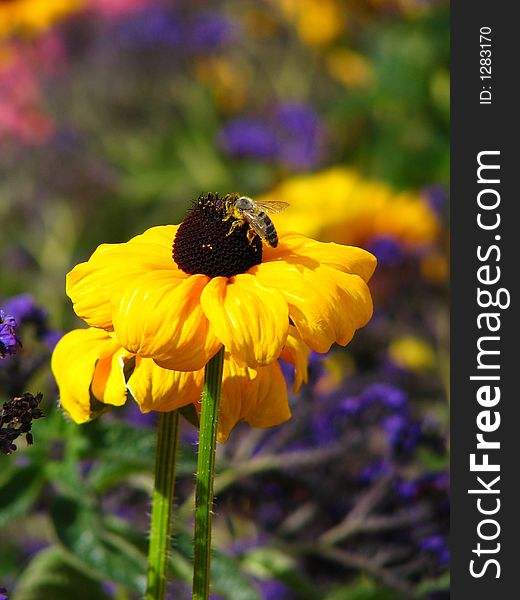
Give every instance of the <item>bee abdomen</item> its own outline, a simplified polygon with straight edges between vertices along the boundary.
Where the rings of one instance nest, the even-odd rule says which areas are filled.
[[[267,223],[266,230],[266,240],[270,246],[275,247],[277,246],[278,242],[278,238],[276,230],[271,220],[269,218],[269,222]]]

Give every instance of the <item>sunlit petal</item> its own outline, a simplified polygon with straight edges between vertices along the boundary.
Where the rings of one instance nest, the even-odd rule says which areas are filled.
[[[359,275],[364,281],[368,281],[376,268],[376,258],[370,253],[360,248],[338,244],[332,242],[326,243],[316,241],[296,233],[279,233],[279,243],[276,249],[267,248],[264,254],[264,262],[276,260],[283,260],[291,264],[301,264],[312,269],[320,265],[327,265],[344,272]]]
[[[289,306],[289,315],[303,341],[312,349],[321,353],[327,352],[334,341],[343,344],[351,339],[356,329],[366,324],[372,313],[372,303],[368,287],[361,277],[342,272],[325,265],[311,269],[298,265],[291,265],[282,260],[262,264],[250,270],[264,286],[281,290]]]
[[[104,331],[91,328],[71,331],[61,338],[54,351],[51,362],[51,367],[59,388],[61,405],[76,423],[82,423],[90,419],[90,387],[98,361],[111,360],[112,355],[121,347],[118,341],[112,338]]]
[[[145,413],[153,410],[161,412],[167,412],[198,401],[202,391],[204,371],[190,372],[179,372],[163,369],[157,365],[150,359],[137,357],[135,368],[127,383],[128,388],[139,405],[141,411]]]
[[[172,242],[178,226],[163,226],[152,228],[126,243],[116,244],[103,244],[99,246],[88,261],[79,264],[67,275],[66,291],[73,303],[76,314],[91,326],[107,329],[112,329],[111,301],[122,294],[128,286],[151,271],[166,271],[174,281],[186,278],[188,276],[177,268],[172,258]]]
[[[150,357],[163,367],[177,370],[190,371],[201,369],[221,346],[200,306],[200,296],[209,279],[206,275],[195,275],[183,280],[173,279],[168,271],[152,271],[136,280],[114,303],[113,316],[114,329],[122,345],[130,351],[138,354],[142,357]]]
[[[267,365],[278,358],[286,341],[288,328],[288,304],[279,290],[262,286],[252,274],[241,274],[232,278],[216,277],[209,281],[201,296],[201,303],[205,314],[210,321],[218,338],[234,358],[250,366]]]
[[[286,384],[277,361],[267,366],[256,369],[241,366],[229,358],[224,363],[224,369],[219,421],[218,441],[225,443],[233,427],[242,419],[254,427],[266,428],[278,425],[288,420],[291,415],[288,403]]]

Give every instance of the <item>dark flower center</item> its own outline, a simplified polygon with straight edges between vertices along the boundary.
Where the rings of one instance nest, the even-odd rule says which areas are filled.
[[[256,234],[250,242],[248,236],[249,226],[247,222],[233,226],[237,219],[228,214],[227,203],[238,198],[239,194],[229,194],[222,198],[217,194],[210,194],[200,196],[178,229],[173,244],[173,258],[180,269],[189,274],[203,274],[213,277],[221,276],[228,277],[245,272],[253,266],[262,263],[262,241]]]

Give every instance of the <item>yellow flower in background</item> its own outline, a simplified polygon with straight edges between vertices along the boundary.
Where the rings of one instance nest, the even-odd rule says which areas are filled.
[[[297,175],[285,180],[258,200],[267,201],[277,200],[291,203],[291,209],[280,215],[277,222],[284,229],[295,230],[323,241],[335,240],[345,244],[366,246],[371,240],[381,237],[391,237],[407,250],[415,250],[429,246],[437,239],[441,226],[436,215],[422,196],[411,192],[396,193],[388,184],[365,179],[355,170],[342,167],[336,167],[318,173]]]
[[[389,346],[388,353],[393,362],[401,367],[418,372],[431,370],[435,367],[436,361],[435,352],[431,345],[421,338],[414,336],[403,336],[393,340]]]
[[[229,221],[225,201],[239,196],[232,194],[223,199],[213,194],[200,197],[180,226],[172,225],[154,227],[123,244],[102,244],[87,262],[78,265],[67,275],[67,293],[72,300],[76,314],[91,326],[114,332],[123,348],[144,358],[151,358],[161,367],[182,371],[198,371],[224,346],[230,359],[242,368],[257,369],[268,366],[280,357],[285,347],[293,342],[323,353],[334,343],[348,344],[356,330],[367,323],[372,313],[372,302],[367,283],[375,268],[375,257],[362,249],[330,243],[320,243],[299,234],[280,231],[277,248],[266,246],[258,236],[251,237],[248,222]]]
[[[26,34],[37,33],[45,30],[52,26],[56,21],[70,13],[77,11],[85,5],[85,0],[9,0],[7,1],[0,1],[0,38],[18,34]]]
[[[99,413],[92,405],[92,398],[105,405],[122,406],[130,394],[144,414],[151,411],[166,412],[193,404],[196,411],[200,413],[200,401],[205,371],[181,372],[160,368],[154,361],[131,353],[124,349],[115,336],[100,329],[91,328],[74,330],[66,334],[58,343],[53,354],[51,366],[59,388],[61,406],[76,423],[85,423]],[[282,423],[290,418],[286,385],[279,365],[276,361],[270,365],[253,369],[237,365],[227,353],[224,364],[218,438],[221,443],[225,442],[236,423],[243,420],[255,427],[271,427]],[[307,378],[308,349],[292,333],[280,357],[295,366],[295,392]]]
[[[345,48],[338,48],[328,51],[326,58],[326,66],[331,76],[348,88],[366,88],[373,84],[375,79],[375,72],[369,60],[359,53]]]
[[[279,6],[287,21],[293,23],[302,42],[310,46],[320,47],[331,43],[345,30],[346,22],[346,15],[342,3],[337,0],[273,0]]]

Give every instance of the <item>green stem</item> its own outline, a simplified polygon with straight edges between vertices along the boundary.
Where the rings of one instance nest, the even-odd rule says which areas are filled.
[[[209,599],[210,577],[211,527],[214,482],[216,441],[224,356],[224,347],[206,364],[200,421],[200,426],[195,505],[194,571],[192,600],[205,600]]]
[[[176,410],[165,413],[160,413],[158,425],[154,488],[152,498],[152,508],[148,559],[146,600],[164,600],[166,592],[168,561],[171,545],[171,534],[175,479],[176,456],[178,443],[179,414]]]

